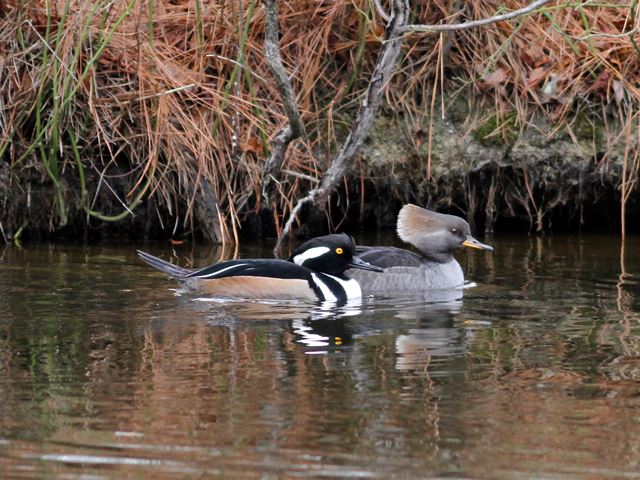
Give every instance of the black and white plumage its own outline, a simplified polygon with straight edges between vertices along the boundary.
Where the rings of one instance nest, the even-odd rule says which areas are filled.
[[[364,272],[350,270],[348,274],[358,281],[365,295],[399,292],[457,288],[464,286],[464,275],[462,269],[453,256],[454,251],[462,246],[478,249],[492,251],[493,247],[480,242],[471,235],[469,224],[461,217],[434,212],[408,203],[399,212],[397,223],[397,231],[400,239],[414,246],[420,253],[394,247],[377,246],[369,247],[365,246],[357,248],[357,257],[373,265],[384,268],[384,273],[374,276]]]
[[[304,299],[337,302],[360,298],[362,294],[360,287],[356,281],[344,275],[346,268],[361,269],[382,272],[381,268],[370,265],[354,256],[356,248],[353,238],[345,234],[334,234],[312,239],[304,243],[296,249],[288,260],[272,259],[253,259],[225,261],[199,269],[184,269],[142,251],[137,251],[140,258],[153,267],[184,283],[188,286],[211,296],[225,297],[275,299]]]

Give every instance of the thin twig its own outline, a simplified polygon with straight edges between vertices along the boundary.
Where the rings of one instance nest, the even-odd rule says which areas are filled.
[[[0,222],[0,232],[2,235],[3,239],[6,245],[7,244],[9,243],[7,236],[5,234],[2,224],[2,222]]]
[[[616,39],[628,37],[631,39],[633,35],[637,34],[639,30],[638,28],[635,28],[626,32],[618,34],[598,33],[594,33],[588,34],[581,36],[574,36],[565,34],[567,37],[577,41],[583,41],[588,40],[594,38],[603,38]]]
[[[381,18],[388,24],[391,19],[391,18],[387,12],[385,11],[380,2],[380,0],[373,0],[374,8],[375,6],[376,11]]]
[[[406,25],[400,30],[404,33],[411,33],[424,32],[429,33],[469,29],[511,19],[531,12],[550,1],[551,0],[538,0],[527,6],[504,14],[483,19],[472,21],[454,24],[426,25],[422,24]]]
[[[285,174],[309,181],[316,184],[320,182],[320,180],[319,179],[312,176],[291,170],[286,169],[282,169],[281,172]]]
[[[526,190],[528,195],[536,214],[537,232],[541,232],[544,230],[543,225],[543,213],[541,209],[537,205],[533,191],[529,181],[528,171],[527,168],[523,168],[523,176]]]
[[[246,71],[251,75],[263,82],[268,83],[267,79],[266,79],[246,66],[235,60],[224,56],[212,53],[208,53],[210,54],[206,54],[206,57],[210,57],[215,58],[229,62]]]

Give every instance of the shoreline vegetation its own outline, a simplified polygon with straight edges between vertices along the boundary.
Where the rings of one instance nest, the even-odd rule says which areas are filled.
[[[640,212],[637,184],[640,164],[640,2],[450,0],[445,2],[378,0],[314,2],[300,0],[186,1],[141,1],[7,0],[0,5],[0,239],[73,237],[86,239],[107,235],[149,238],[201,238],[216,242],[236,242],[243,236],[288,238],[361,223],[377,227],[394,224],[393,214],[403,202],[411,202],[466,216],[474,226],[490,231],[506,225],[538,233],[568,226],[616,228],[624,237],[629,217]]]

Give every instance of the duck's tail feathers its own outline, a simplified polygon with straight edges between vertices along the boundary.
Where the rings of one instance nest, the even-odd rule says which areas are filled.
[[[140,250],[137,250],[139,257],[145,262],[156,269],[165,273],[171,277],[182,281],[193,270],[186,269],[170,263]]]

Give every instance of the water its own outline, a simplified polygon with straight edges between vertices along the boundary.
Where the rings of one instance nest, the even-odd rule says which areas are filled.
[[[176,291],[176,284],[137,260],[133,246],[28,246],[0,251],[0,478],[268,478],[638,478],[640,463],[640,239],[627,240],[622,260],[619,239],[600,236],[521,237],[492,238],[495,253],[471,252],[459,256],[468,277],[478,285],[464,290],[464,297],[372,299],[339,308],[297,303],[212,301]],[[182,264],[204,265],[232,253],[209,248],[175,247]],[[242,256],[269,256],[269,247],[252,246],[239,250]],[[153,246],[147,249],[168,258],[171,250]]]

